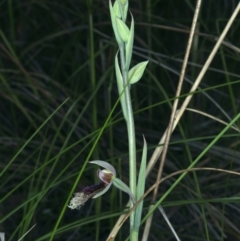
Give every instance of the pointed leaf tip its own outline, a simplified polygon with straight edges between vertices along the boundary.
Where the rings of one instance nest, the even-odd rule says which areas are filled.
[[[149,61],[145,61],[143,62],[142,62],[138,64],[131,68],[131,69],[128,73],[128,80],[130,84],[133,84],[139,81],[141,78],[147,65]]]

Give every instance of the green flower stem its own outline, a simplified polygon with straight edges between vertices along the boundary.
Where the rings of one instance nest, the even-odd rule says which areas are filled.
[[[130,90],[128,83],[128,71],[125,67],[125,44],[121,45],[123,46],[119,46],[120,50],[121,69],[123,80],[123,84],[125,88],[125,100],[127,112],[127,117],[126,121],[128,133],[129,149],[129,172],[130,184],[129,182],[130,189],[135,199],[136,195],[136,147],[135,132],[135,128],[133,114],[131,101]],[[131,230],[134,224],[134,219],[135,213],[134,211],[131,215],[130,220]]]
[[[131,231],[131,241],[133,240],[134,241],[138,241],[139,239],[138,240],[139,233],[139,229],[137,229],[133,228]]]

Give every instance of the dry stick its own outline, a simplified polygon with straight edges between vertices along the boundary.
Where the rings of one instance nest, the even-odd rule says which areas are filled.
[[[165,220],[171,230],[171,231],[176,239],[177,241],[181,241],[180,240],[178,236],[170,222],[164,210],[160,204],[158,207],[158,208]]]
[[[179,100],[179,98],[181,91],[184,79],[186,69],[189,56],[192,44],[195,29],[199,13],[201,4],[201,0],[198,0],[193,19],[191,30],[187,47],[185,55],[181,72],[179,82],[176,93],[176,98],[174,101],[173,107],[172,111],[169,125],[167,129],[167,132],[165,142],[163,147],[163,151],[160,163],[159,170],[156,182],[158,182],[161,178],[163,168],[167,151],[169,143],[170,138],[172,131],[174,120],[176,113]],[[154,191],[154,201],[155,201],[158,190],[158,188],[157,187]]]
[[[172,131],[174,130],[182,115],[190,101],[192,97],[192,92],[196,91],[196,90],[200,83],[209,66],[219,47],[221,43],[225,37],[228,31],[237,15],[240,10],[240,2],[234,11],[226,26],[218,40],[203,67],[197,78],[190,91],[188,96],[186,98],[176,115],[173,126]],[[162,146],[160,146],[155,149],[155,150],[148,164],[147,171],[147,175],[149,174],[156,162],[162,151]],[[158,145],[162,145],[164,143],[166,136],[166,130],[165,132],[161,139]]]
[[[20,239],[18,239],[18,241],[22,240],[33,228],[38,224],[34,224]],[[4,241],[4,240],[3,239],[3,241]]]
[[[145,197],[153,190],[164,181],[174,176],[187,172],[203,171],[205,170],[222,172],[224,173],[236,175],[240,176],[240,173],[233,171],[226,170],[222,169],[207,167],[202,167],[198,168],[195,168],[180,170],[170,174],[163,178],[158,182],[151,186],[144,194],[129,211],[127,214],[125,214],[121,221],[120,220],[118,228],[114,230],[108,238],[107,241],[113,241],[118,232],[121,227],[131,214]]]
[[[167,129],[165,142],[164,143],[162,155],[161,160],[159,166],[156,182],[159,182],[161,178],[167,152],[170,139],[173,127],[174,119],[176,114],[177,108],[179,102],[179,98],[181,91],[184,79],[186,69],[190,52],[193,40],[195,29],[199,14],[201,4],[202,0],[198,0],[197,3],[195,10],[193,19],[191,29],[187,46],[181,71],[181,72],[177,89],[176,94],[176,98],[174,101],[173,107],[171,115],[169,124]],[[148,219],[145,226],[143,235],[142,240],[143,241],[147,241],[152,220],[153,214],[148,218]],[[152,199],[152,203],[154,203],[156,199],[158,191],[158,185],[154,191]],[[151,204],[148,209],[151,210],[152,206]]]
[[[179,110],[176,115],[173,126],[172,131],[175,129],[183,113],[190,101],[192,97],[191,93],[195,91],[200,83],[211,62],[217,51],[221,43],[225,37],[228,31],[237,15],[240,10],[240,2],[235,9],[232,15],[224,29],[221,35],[215,45],[212,51],[204,65],[196,80],[191,89],[189,93],[189,96],[187,96],[184,102]],[[159,146],[157,147],[152,155],[147,167],[146,176],[147,177],[155,164],[160,155],[162,151],[162,147],[161,145],[165,142],[166,134],[166,130],[158,144]],[[108,241],[110,237],[111,238],[114,238],[117,233],[119,229],[119,226],[125,218],[126,214],[122,214],[119,218],[117,222],[109,235]],[[155,187],[158,185],[154,186]]]

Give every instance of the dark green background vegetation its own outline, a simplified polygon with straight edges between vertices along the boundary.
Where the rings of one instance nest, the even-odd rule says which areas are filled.
[[[23,240],[48,240],[64,207],[74,182],[79,172],[84,170],[77,190],[97,182],[95,175],[96,169],[91,165],[84,166],[98,134],[118,99],[118,95],[114,71],[114,59],[117,48],[113,35],[109,14],[108,1],[59,0],[51,1],[8,0],[0,2],[0,169],[4,171],[0,183],[0,231],[6,233],[6,240],[18,240],[37,222],[36,226]],[[188,0],[137,1],[130,0],[130,8],[135,20],[135,35],[133,59],[132,65],[145,60],[150,60],[143,78],[131,88],[136,128],[138,159],[140,161],[144,134],[148,144],[148,158],[152,153],[168,124],[188,38],[196,1]],[[164,201],[163,207],[180,238],[185,241],[226,240],[240,240],[240,225],[239,187],[240,177],[218,172],[200,171],[194,175],[190,172]],[[191,108],[202,111],[228,122],[239,113],[240,95],[240,51],[223,44],[215,57],[190,105]],[[89,202],[77,212],[66,208],[53,240],[105,240],[123,210],[128,197],[112,187],[109,192],[100,198]],[[186,168],[225,126],[212,119],[186,110],[172,137],[164,169],[164,175]],[[204,0],[201,9],[200,17],[182,91],[182,95],[187,94],[238,2],[228,0],[208,1]],[[117,170],[118,176],[128,184],[128,147],[126,129],[119,104],[114,111],[109,123],[90,158],[109,161]],[[239,132],[230,129],[204,157],[197,165],[240,171]],[[150,233],[149,240],[175,240],[161,214],[156,209]],[[240,41],[239,15],[226,37],[225,42],[239,48]],[[172,178],[160,185],[159,197],[169,188],[176,178]],[[125,240],[130,232],[126,223],[116,240]],[[155,182],[158,163],[147,180],[147,188]],[[145,200],[144,216],[151,201],[150,194]],[[48,117],[68,98],[67,102],[47,121]],[[92,15],[94,29],[89,24]],[[91,30],[94,34],[93,43],[90,38]],[[200,186],[201,197],[196,189]],[[36,131],[36,136],[29,140]]]

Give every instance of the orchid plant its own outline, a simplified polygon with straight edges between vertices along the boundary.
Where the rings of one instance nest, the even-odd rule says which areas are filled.
[[[75,196],[72,198],[68,207],[72,209],[79,209],[85,202],[91,198],[96,198],[102,195],[110,188],[112,184],[129,195],[131,202],[130,208],[131,207],[140,199],[144,192],[145,186],[147,147],[145,139],[144,142],[141,164],[137,183],[136,147],[134,119],[132,107],[132,103],[130,91],[132,85],[138,82],[141,78],[148,63],[148,61],[144,61],[137,64],[131,68],[130,67],[132,56],[134,33],[134,20],[131,13],[131,21],[130,28],[127,26],[126,21],[128,13],[128,0],[116,0],[112,6],[111,0],[109,0],[109,5],[112,27],[119,49],[116,54],[115,59],[115,67],[116,77],[120,101],[124,118],[126,122],[128,138],[129,148],[129,187],[118,178],[116,176],[116,172],[113,166],[104,161],[97,160],[90,162],[98,165],[104,169],[100,169],[96,172],[100,181],[99,183],[85,188],[80,192],[75,193]],[[133,210],[130,216],[130,237],[131,241],[137,241],[141,219],[143,201],[141,201],[134,211]]]

